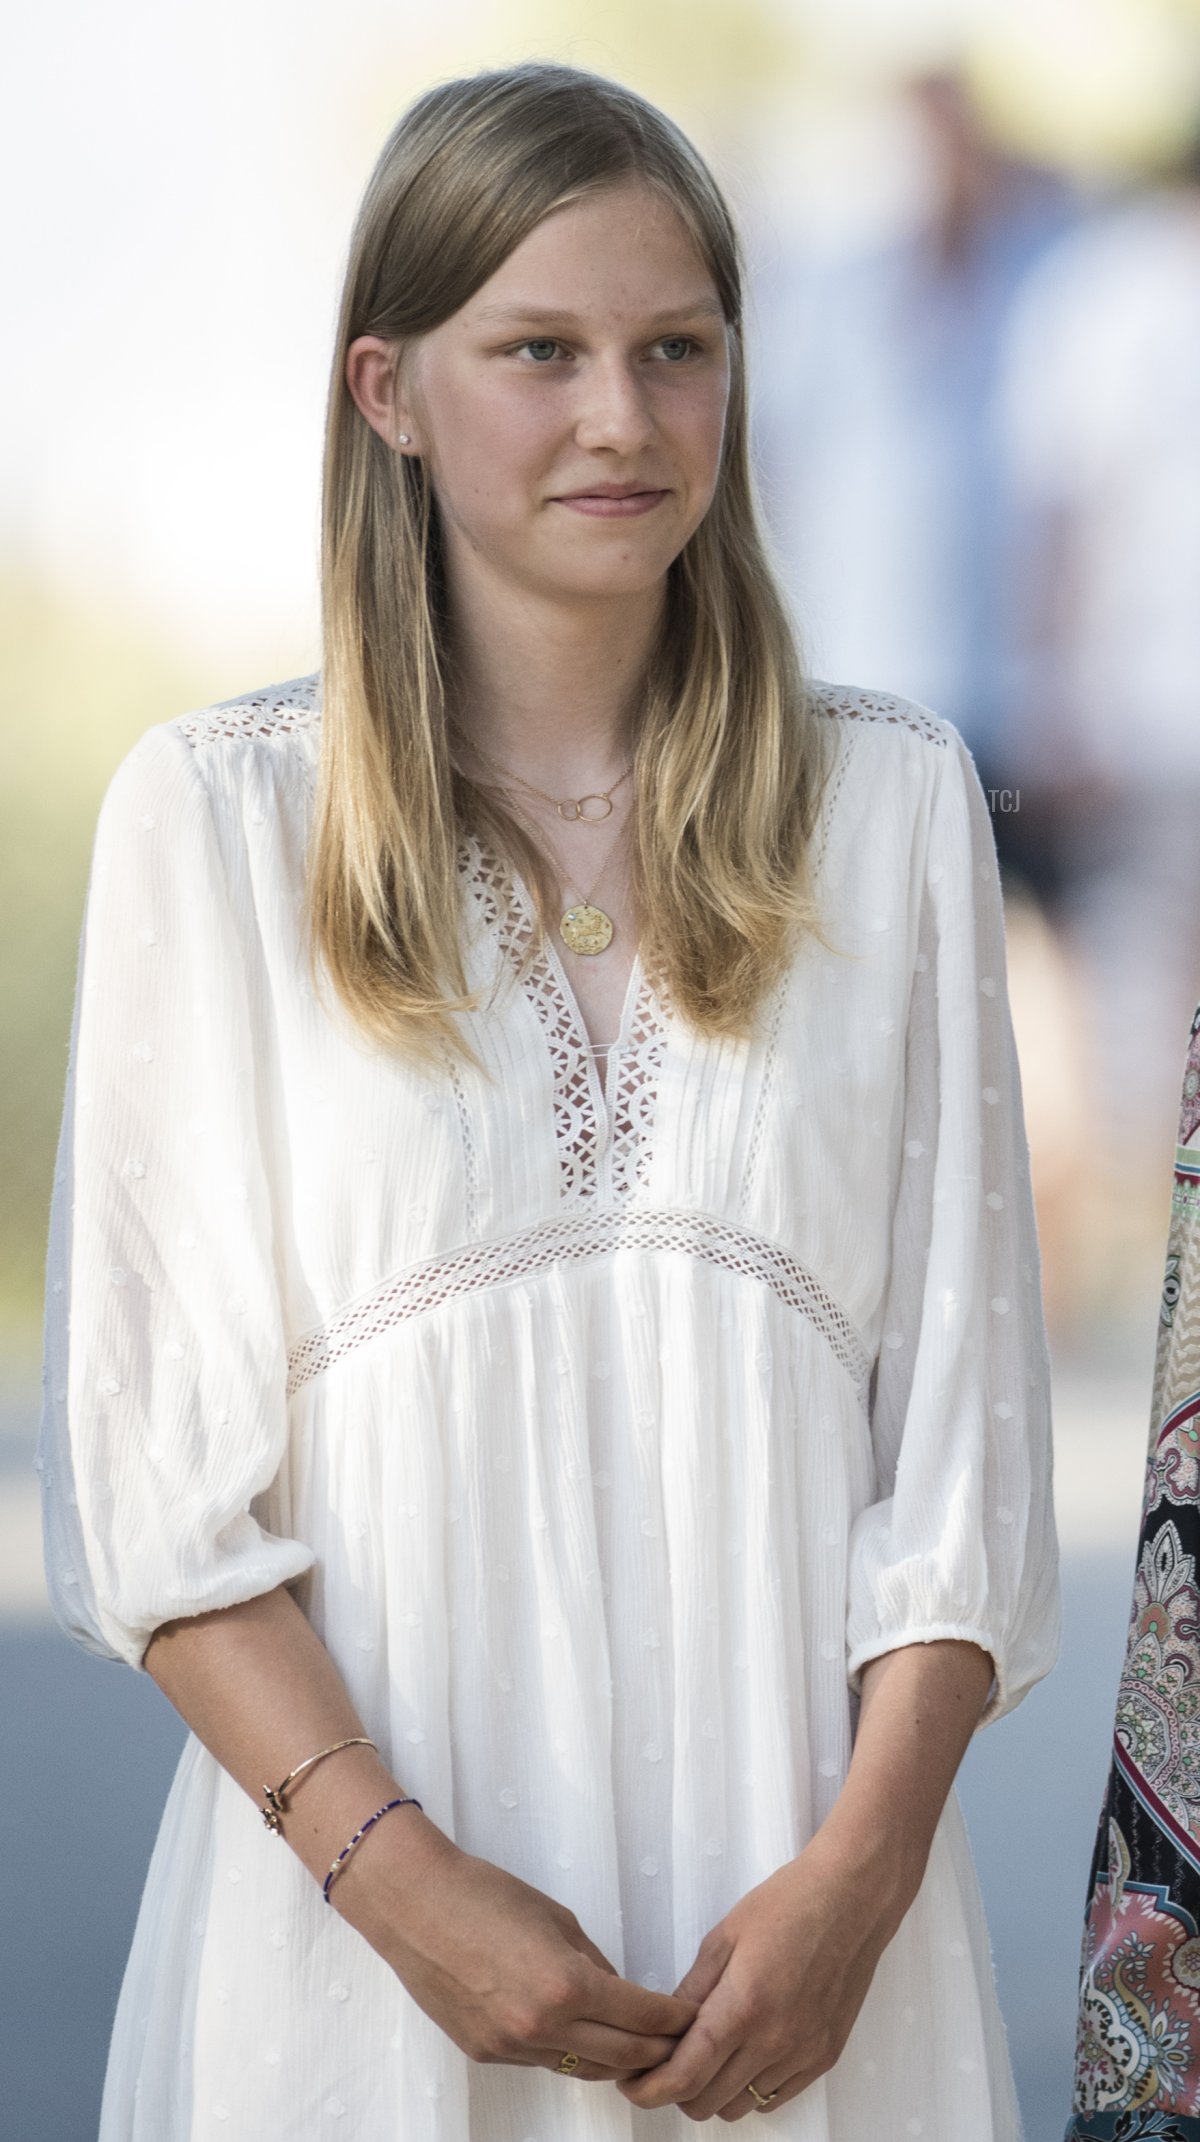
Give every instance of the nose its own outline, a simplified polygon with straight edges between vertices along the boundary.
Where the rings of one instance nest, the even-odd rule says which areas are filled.
[[[618,352],[599,354],[589,362],[581,385],[576,424],[576,435],[579,446],[594,450],[602,447],[626,456],[645,445],[653,436],[655,428],[646,388],[637,371],[637,360]]]

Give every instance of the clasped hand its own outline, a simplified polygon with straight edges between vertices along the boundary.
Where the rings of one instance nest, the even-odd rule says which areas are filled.
[[[821,1832],[799,1855],[738,1901],[709,1933],[674,1995],[655,1992],[622,1978],[566,1908],[499,1868],[467,1854],[430,1832],[432,1880],[410,1883],[403,1914],[387,1913],[387,1938],[375,1941],[422,2008],[476,2061],[558,2068],[565,2051],[577,2055],[576,2079],[613,2082],[630,2102],[645,2109],[677,2104],[687,2117],[737,2119],[758,2108],[746,2085],[782,2105],[836,2062],[862,2004],[880,1955],[903,1913],[874,1868],[867,1873]]]
[[[402,1911],[384,1911],[377,1927],[360,1905],[359,1923],[423,2009],[473,2061],[558,2068],[565,2052],[577,2056],[572,2072],[579,2081],[617,2081],[663,2064],[696,2015],[696,2002],[643,1987],[621,1977],[568,1909],[508,1872],[458,1849],[427,1826],[421,1832],[414,1823],[407,1863],[421,1853],[426,1880],[409,1881]]]
[[[617,2081],[618,2091],[641,2109],[675,2105],[692,2120],[736,2120],[761,2109],[747,2088],[751,2082],[762,2097],[774,2094],[772,2110],[798,2095],[837,2061],[865,1997],[880,1956],[895,1929],[897,1913],[818,1837],[798,1856],[744,1896],[706,1936],[676,1993],[697,2004],[696,2017],[663,2063],[642,2075]]]

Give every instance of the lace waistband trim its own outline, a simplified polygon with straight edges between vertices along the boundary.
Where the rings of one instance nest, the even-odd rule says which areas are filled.
[[[516,1282],[563,1261],[580,1262],[624,1248],[684,1252],[721,1269],[759,1280],[818,1329],[853,1382],[865,1411],[872,1365],[865,1344],[851,1319],[806,1266],[777,1244],[727,1220],[703,1212],[677,1208],[631,1207],[625,1204],[567,1211],[498,1240],[470,1243],[391,1275],[368,1295],[346,1306],[327,1324],[305,1335],[288,1353],[288,1396],[314,1377],[397,1324],[465,1294]]]

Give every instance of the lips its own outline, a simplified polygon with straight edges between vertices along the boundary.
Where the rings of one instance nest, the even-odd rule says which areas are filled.
[[[572,510],[597,517],[626,518],[653,510],[669,495],[666,489],[640,486],[604,484],[570,494],[560,494],[552,501]]]
[[[657,496],[659,488],[642,483],[626,483],[599,482],[582,487],[574,493],[556,495],[563,501],[581,497],[607,497],[620,498],[653,493]]]

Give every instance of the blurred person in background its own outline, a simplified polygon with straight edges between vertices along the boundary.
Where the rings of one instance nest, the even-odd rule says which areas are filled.
[[[953,726],[905,697],[807,678],[762,544],[750,473],[739,240],[716,182],[678,129],[631,91],[574,70],[532,65],[438,85],[397,123],[369,181],[350,247],[331,381],[324,476],[323,670],[152,726],[115,771],[97,825],[51,1217],[41,1439],[47,1582],[59,1622],[85,1648],[153,1675],[191,1727],[155,1845],[112,2036],[101,2142],[247,2142],[345,2132],[359,2142],[628,2142],[763,2113],[794,2142],[909,2134],[1017,2142],[1019,2121],[979,1892],[952,1779],[974,1731],[1010,1710],[1054,1662],[1059,1630],[1046,1345],[993,837],[972,762]],[[263,394],[287,359],[284,322],[259,348]]]
[[[1075,195],[1058,175],[1012,156],[993,140],[964,78],[949,70],[915,77],[898,90],[914,124],[924,176],[902,228],[848,250],[804,249],[765,269],[758,282],[757,402],[765,503],[791,597],[822,672],[884,681],[951,718],[973,754],[985,792],[1011,790],[1003,652],[1007,485],[991,417],[999,355],[1008,310],[1030,267],[1077,216]],[[1025,838],[1019,811],[996,809],[993,828],[1003,864],[1013,859],[1035,888],[1052,860]]]
[[[1065,2142],[1200,2142],[1200,1586],[1196,1580],[1200,1545],[1200,1016],[1193,1018],[1179,1112],[1172,1206],[1158,1328],[1144,1497],[1125,1661],[1118,1692],[1112,1760],[1093,1853],[1083,1943],[1073,2108]]]
[[[951,717],[972,752],[988,802],[1005,884],[1014,998],[1051,1331],[1072,1326],[1078,1294],[1077,1217],[1090,1159],[1075,1103],[1083,1057],[1075,988],[1046,913],[1057,896],[1058,855],[1009,752],[1007,563],[1012,552],[1007,464],[993,409],[1007,317],[1027,273],[1079,215],[1076,193],[1059,175],[1009,153],[995,140],[964,77],[951,70],[914,76],[896,92],[914,131],[922,178],[898,228],[869,241],[809,243],[764,269],[757,284],[757,404],[765,501],[791,600],[818,665],[826,674],[882,679]]]
[[[1007,577],[1007,775],[1054,863],[1047,879],[1053,918],[1081,981],[1087,1028],[1077,1113],[1091,1128],[1091,1191],[1110,1251],[1094,1283],[1109,1315],[1125,1297],[1132,1259],[1148,1259],[1161,1227],[1160,1184],[1174,1077],[1174,1038],[1186,1018],[1200,961],[1200,344],[1200,132],[1191,148],[1159,179],[1100,200],[1031,272],[1010,315],[997,388],[996,436],[1008,468],[1013,504]]]

